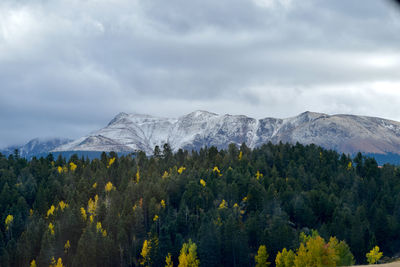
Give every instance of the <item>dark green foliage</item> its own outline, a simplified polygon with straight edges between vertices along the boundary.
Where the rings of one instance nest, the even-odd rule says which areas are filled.
[[[177,263],[181,246],[190,239],[196,244],[201,266],[252,266],[259,246],[265,244],[270,255],[269,261],[273,262],[277,252],[284,248],[293,249],[299,246],[298,234],[315,228],[327,240],[332,236],[345,240],[358,263],[363,263],[367,252],[377,244],[387,257],[396,254],[400,245],[400,169],[389,164],[379,169],[375,160],[358,154],[353,161],[350,157],[312,145],[307,146],[269,143],[251,151],[244,143],[239,149],[233,144],[226,151],[212,147],[190,152],[181,150],[174,154],[170,146],[155,147],[153,157],[147,157],[143,152],[119,157],[116,153],[102,153],[100,158],[91,160],[72,155],[69,161],[59,156],[56,160],[50,155],[43,158],[23,159],[16,153],[8,157],[0,156],[0,266],[28,266],[34,258],[38,265],[48,266],[52,257],[59,258],[68,266],[140,266],[143,240],[151,240],[152,247],[150,255],[153,266],[164,266],[166,256],[171,253],[173,262]],[[88,206],[88,200],[98,195],[98,204],[91,224]],[[13,215],[13,220],[7,229],[5,221],[8,214]],[[62,210],[58,204],[62,201],[70,205]],[[112,182],[113,189],[106,192],[105,185]],[[46,215],[52,204],[55,208],[54,214]],[[82,207],[87,212],[85,221],[81,212]],[[54,227],[54,235],[49,229],[50,222]],[[66,250],[65,245],[68,240],[71,246]],[[348,254],[347,247],[342,250],[344,255]],[[77,167],[71,170],[71,163]]]

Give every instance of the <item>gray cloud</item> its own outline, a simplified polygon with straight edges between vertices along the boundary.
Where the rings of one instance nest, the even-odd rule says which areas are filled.
[[[5,0],[0,2],[0,123],[3,129],[0,133],[0,146],[22,142],[34,137],[58,136],[75,138],[101,127],[120,111],[144,113],[166,116],[178,116],[196,109],[204,109],[220,113],[243,114],[260,118],[268,116],[287,117],[308,110],[331,113],[350,113],[377,116],[400,120],[396,107],[400,104],[400,52],[400,11],[387,1],[361,0],[336,1],[332,0],[209,0],[195,1],[173,0],[167,2],[160,0],[143,1],[135,0],[68,0],[51,1],[43,0],[25,1]]]

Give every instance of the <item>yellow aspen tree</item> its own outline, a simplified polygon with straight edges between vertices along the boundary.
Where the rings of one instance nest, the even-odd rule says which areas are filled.
[[[106,192],[110,192],[111,190],[115,189],[115,188],[111,182],[108,182],[105,186],[105,190]]]
[[[49,223],[48,228],[49,230],[51,235],[54,235],[55,233],[54,229],[54,225],[51,223]]]
[[[64,252],[67,253],[68,253],[70,246],[70,242],[71,241],[67,240],[64,246]]]
[[[77,165],[72,162],[70,162],[70,169],[71,171],[75,171],[77,167]]]
[[[54,256],[52,258],[51,256],[50,265],[49,267],[53,267],[57,264],[56,263]]]
[[[5,220],[6,230],[9,230],[9,227],[12,223],[14,218],[13,215],[9,214],[9,216],[8,214]]]
[[[102,230],[102,226],[101,222],[97,222],[96,227],[97,232],[101,232]]]
[[[142,250],[140,255],[142,256],[142,260],[140,262],[141,265],[145,265],[150,266],[151,264],[150,251],[151,253],[151,241],[144,240],[143,247],[142,245]]]
[[[88,220],[87,219],[87,215],[85,210],[82,206],[80,209],[81,213],[81,215],[84,221]]]
[[[95,182],[92,186],[92,188],[96,189],[97,187],[97,182]]]
[[[297,267],[308,266],[312,267],[327,266],[336,266],[336,263],[338,260],[335,249],[326,244],[323,238],[318,235],[314,236],[300,236],[303,241],[300,245],[299,249],[297,250],[297,254],[294,260],[294,265]]]
[[[347,170],[351,170],[352,168],[352,162],[351,161],[348,163]]]
[[[257,170],[256,177],[257,181],[258,180],[263,177],[263,174],[258,171]]]
[[[206,182],[202,179],[200,179],[200,183],[204,188],[206,186]]]
[[[198,267],[200,263],[200,261],[197,257],[197,247],[195,243],[194,244],[190,238],[188,243],[184,243],[180,252],[179,258],[179,263],[178,267]]]
[[[227,208],[227,202],[223,199],[220,204],[218,208],[218,209],[222,209]]]
[[[63,168],[60,166],[59,167],[58,165],[57,170],[60,175],[63,171]]]
[[[182,166],[183,167],[181,167],[176,171],[180,174],[182,174],[185,169],[186,171],[186,168]]]
[[[285,248],[281,251],[283,252],[278,252],[275,262],[276,263],[276,267],[290,267],[294,266],[294,261],[295,255],[293,251],[291,250],[287,251],[287,249]]]
[[[95,214],[97,207],[98,199],[98,195],[95,195],[94,200],[91,198],[89,199],[88,204],[88,211],[91,215],[95,216]]]
[[[241,162],[243,155],[242,151],[241,150],[238,157],[239,162],[240,160]]]
[[[30,267],[37,267],[36,263],[37,262],[33,259],[30,264]]]
[[[160,205],[161,203],[162,208],[165,208],[166,206],[166,204],[164,200],[161,200]]]
[[[377,246],[375,246],[370,252],[366,254],[367,260],[369,264],[376,264],[380,259],[383,255],[383,252],[378,251],[381,249]]]
[[[50,267],[62,267],[64,266],[62,262],[62,259],[60,258],[58,258],[57,263],[54,258],[55,257],[52,257]]]
[[[167,171],[166,170],[162,176],[162,179],[166,179],[169,175]]]
[[[267,267],[271,264],[268,260],[269,254],[268,256],[267,250],[265,245],[260,245],[260,246],[258,250],[257,254],[255,257],[256,267]]]
[[[59,204],[59,206],[62,212],[66,207],[70,206],[68,204],[63,201],[60,201]]]
[[[114,157],[110,159],[109,160],[108,164],[107,168],[108,168],[115,162],[116,158]]]
[[[169,254],[167,255],[165,260],[166,262],[166,263],[165,267],[173,267],[173,262],[171,258],[171,253],[167,253]]]
[[[139,166],[137,167],[136,178],[136,183],[139,183],[140,179],[140,173]]]
[[[47,219],[50,215],[54,215],[55,207],[56,206],[52,205],[51,206],[47,212]]]
[[[219,175],[217,176],[222,176],[222,175],[218,167],[216,165],[213,169],[213,172],[215,172]]]
[[[56,267],[63,267],[62,259],[60,258],[58,258],[57,262]]]

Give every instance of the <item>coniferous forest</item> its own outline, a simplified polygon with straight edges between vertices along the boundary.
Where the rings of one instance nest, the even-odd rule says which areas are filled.
[[[92,160],[74,155],[69,159],[51,156],[27,160],[15,154],[7,157],[0,154],[0,266],[179,266],[266,266],[321,266],[348,265],[367,262],[367,252],[373,258],[377,245],[384,256],[391,257],[400,251],[400,169],[392,165],[378,166],[375,160],[358,154],[355,158],[312,145],[269,144],[251,150],[244,145],[239,148],[232,144],[225,151],[213,147],[191,152],[180,150],[174,154],[168,145],[155,148],[153,156],[149,157],[142,152],[119,157],[116,153],[102,154],[101,158]]]

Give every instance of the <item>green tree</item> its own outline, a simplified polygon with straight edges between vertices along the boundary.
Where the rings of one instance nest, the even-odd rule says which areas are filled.
[[[337,260],[336,265],[339,266],[350,266],[355,264],[354,256],[351,252],[349,247],[345,241],[341,241],[339,242],[336,237],[331,237],[329,242],[328,245],[336,250]]]

